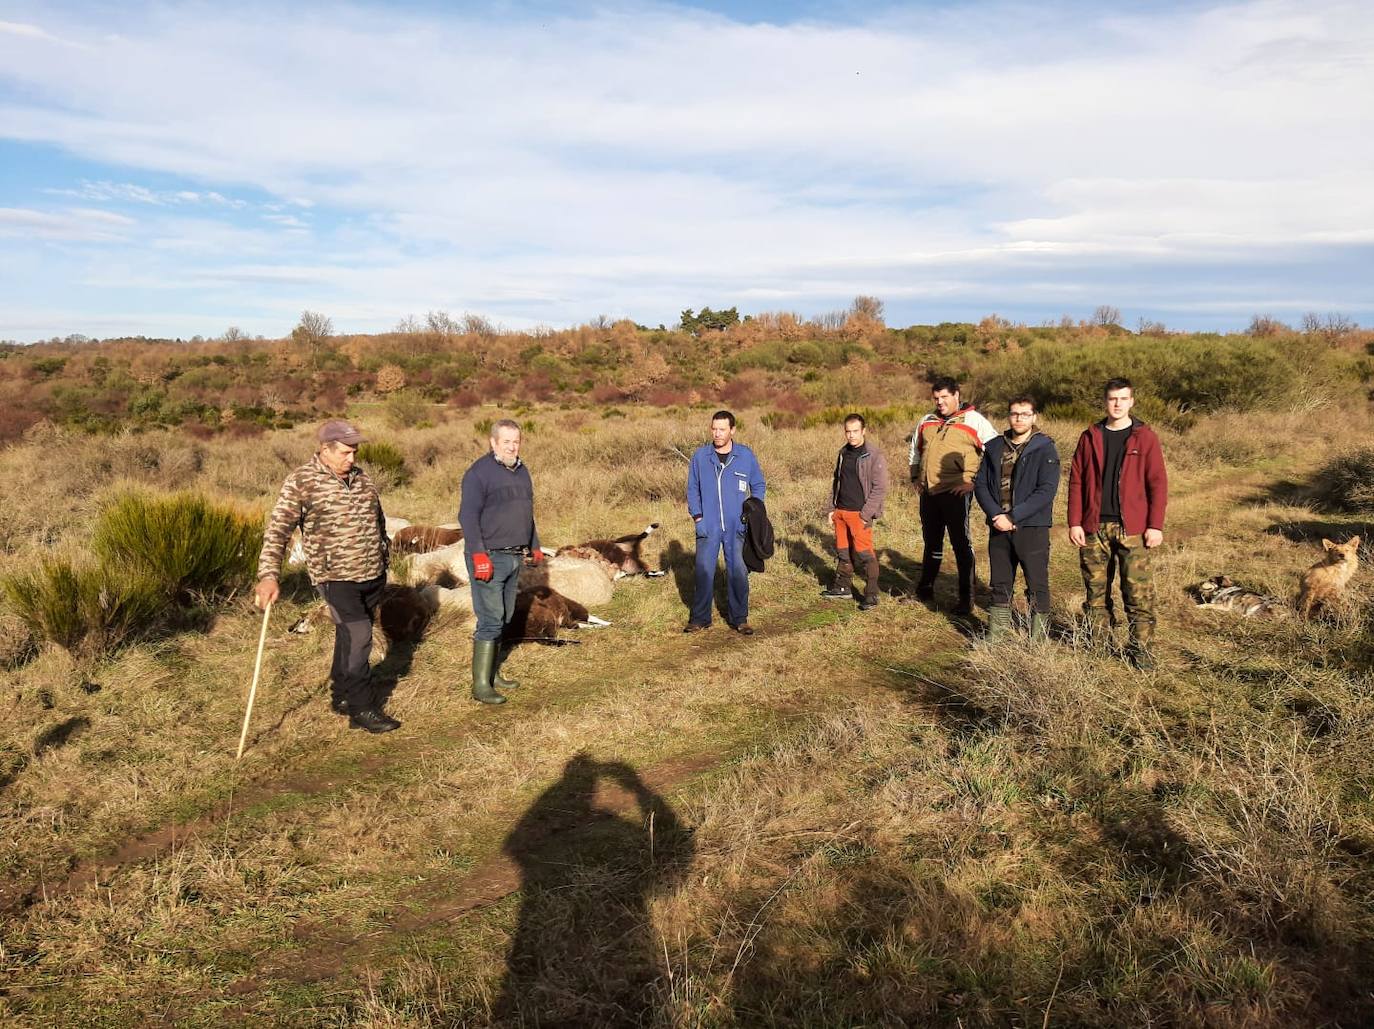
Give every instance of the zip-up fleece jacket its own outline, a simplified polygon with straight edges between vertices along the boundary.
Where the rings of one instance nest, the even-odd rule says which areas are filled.
[[[884,502],[890,483],[886,457],[880,448],[873,447],[866,441],[858,456],[856,470],[865,501],[859,514],[866,525],[870,525],[882,515]],[[834,511],[839,499],[840,480],[844,451],[843,446],[839,451],[832,479],[832,491],[829,510]]]
[[[1168,497],[1167,476],[1159,438],[1147,424],[1132,418],[1131,431],[1125,442],[1119,486],[1122,529],[1128,535],[1141,534],[1147,529],[1163,530]],[[1081,526],[1089,534],[1099,530],[1102,490],[1104,447],[1102,429],[1106,419],[1087,428],[1081,435],[1071,462],[1068,495],[1068,526]]]
[[[1012,508],[1007,512],[1002,511],[1002,462],[1005,450],[1009,444],[1005,435],[1000,435],[987,443],[975,483],[975,496],[990,525],[996,515],[1006,513],[1016,527],[1049,527],[1052,523],[1052,504],[1060,483],[1060,465],[1058,452],[1051,438],[1037,430],[1025,444],[1012,470]]]
[[[764,475],[751,449],[735,441],[724,465],[719,459],[710,443],[703,444],[694,453],[690,463],[686,494],[687,510],[694,519],[700,519],[697,525],[697,536],[725,536],[727,528],[738,535],[744,531],[741,523],[744,500],[751,496],[764,500],[766,489]]]
[[[460,491],[460,507],[458,518],[467,552],[471,554],[513,547],[540,548],[535,524],[532,480],[527,466],[518,458],[514,467],[507,467],[497,460],[493,453],[489,452],[474,463],[463,476]]]
[[[916,427],[912,436],[909,457],[912,481],[922,493],[939,494],[949,492],[960,486],[973,484],[985,444],[999,434],[997,429],[970,404],[966,404],[947,419],[934,412],[926,415]]]
[[[271,513],[261,549],[256,578],[277,578],[292,534],[299,527],[311,585],[332,581],[365,582],[384,575],[388,566],[389,544],[379,492],[369,476],[355,464],[343,478],[329,471],[317,456],[288,475]]]

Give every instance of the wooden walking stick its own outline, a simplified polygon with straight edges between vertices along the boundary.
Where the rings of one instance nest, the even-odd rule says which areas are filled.
[[[236,762],[242,757],[261,670],[265,640],[272,603],[268,603],[264,609],[263,619],[258,644],[253,676],[236,757]]]

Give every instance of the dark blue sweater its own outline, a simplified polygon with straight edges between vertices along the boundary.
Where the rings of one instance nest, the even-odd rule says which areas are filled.
[[[490,452],[476,461],[462,477],[459,516],[467,552],[471,554],[513,547],[539,548],[533,513],[533,494],[531,476],[523,462],[518,462],[514,468],[506,468]]]
[[[1017,527],[1051,526],[1052,522],[1052,504],[1060,482],[1060,467],[1057,449],[1049,435],[1038,433],[1027,442],[1013,469],[1012,480],[1012,506],[1007,515]],[[975,481],[975,495],[990,524],[993,517],[1002,513],[1001,495],[1002,459],[1007,443],[1005,435],[999,435],[987,443]]]

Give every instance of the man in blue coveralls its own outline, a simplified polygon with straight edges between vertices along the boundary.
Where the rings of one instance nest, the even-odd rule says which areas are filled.
[[[764,500],[766,487],[763,473],[750,447],[734,441],[736,419],[730,411],[717,411],[711,418],[711,442],[696,449],[691,460],[686,493],[687,509],[696,524],[695,591],[688,622],[683,631],[691,634],[710,627],[717,556],[723,546],[728,589],[727,620],[733,630],[747,636],[754,632],[748,621],[749,581],[743,558],[745,527],[742,518],[743,501],[752,496]]]

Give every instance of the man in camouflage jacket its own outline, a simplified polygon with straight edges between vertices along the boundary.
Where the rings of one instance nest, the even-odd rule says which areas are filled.
[[[380,711],[369,687],[369,664],[374,616],[386,585],[389,545],[379,493],[369,476],[353,462],[362,437],[356,428],[342,420],[330,420],[318,432],[319,448],[313,459],[287,476],[270,516],[259,560],[255,601],[263,608],[279,597],[279,571],[293,532],[300,529],[309,579],[324,600],[336,629],[331,673],[332,710],[350,716],[350,726],[374,733],[388,732],[401,724]]]

